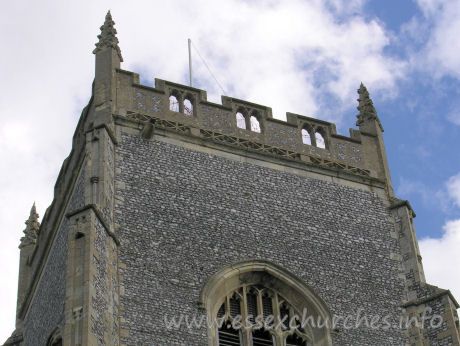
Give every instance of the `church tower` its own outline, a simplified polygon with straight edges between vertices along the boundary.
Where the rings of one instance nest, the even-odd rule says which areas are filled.
[[[358,90],[357,129],[351,129],[349,137],[337,134],[335,124],[288,112],[286,122],[273,118],[269,107],[223,95],[221,105],[208,101],[204,90],[156,79],[154,87],[140,85],[138,74],[121,69],[122,56],[111,15],[108,11],[95,47],[95,74],[91,99],[83,110],[74,135],[71,152],[64,162],[55,185],[54,198],[39,224],[34,204],[21,240],[16,329],[4,345],[242,345],[246,346],[377,345],[460,345],[456,301],[450,291],[426,284],[413,221],[415,214],[408,202],[395,198],[384,146],[382,125],[364,84]]]

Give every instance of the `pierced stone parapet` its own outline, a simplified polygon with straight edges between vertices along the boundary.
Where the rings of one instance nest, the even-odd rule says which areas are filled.
[[[335,124],[322,120],[291,113],[286,114],[286,121],[274,118],[270,107],[222,95],[222,105],[207,101],[206,91],[155,78],[155,88],[139,84],[139,75],[128,71],[117,69],[117,81],[118,89],[114,114],[144,122],[159,121],[154,125],[145,123],[142,127],[142,136],[147,139],[153,139],[154,129],[165,128],[188,135],[203,137],[226,145],[230,145],[266,153],[272,155],[302,161],[325,168],[378,179],[387,183],[391,192],[391,182],[386,167],[382,135],[366,125],[358,130],[350,128],[350,136],[338,135]],[[371,117],[378,122],[377,115],[370,99],[362,87],[359,91],[359,108],[363,119]]]

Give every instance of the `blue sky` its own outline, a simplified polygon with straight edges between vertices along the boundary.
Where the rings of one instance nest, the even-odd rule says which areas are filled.
[[[361,81],[367,86],[385,130],[384,137],[396,197],[409,200],[417,214],[415,222],[428,282],[449,289],[460,298],[460,280],[449,273],[460,261],[457,250],[460,246],[460,157],[458,141],[460,132],[460,2],[456,0],[320,0],[252,1],[230,0],[223,2],[204,0],[139,1],[133,4],[122,1],[92,1],[66,2],[54,0],[35,2],[21,0],[2,3],[0,14],[0,43],[3,48],[0,61],[3,71],[0,86],[0,161],[5,168],[0,173],[0,225],[3,237],[0,254],[0,262],[12,264],[0,269],[0,275],[5,282],[0,288],[1,305],[4,309],[0,318],[0,339],[4,340],[13,329],[17,281],[18,243],[32,203],[36,201],[39,214],[43,215],[53,196],[53,186],[63,160],[70,153],[71,138],[82,109],[89,100],[94,70],[94,57],[91,53],[106,12],[110,8],[115,21],[124,61],[122,68],[140,73],[143,83],[153,85],[154,77],[187,84],[187,38],[192,38],[228,95],[273,107],[274,116],[283,119],[288,111],[335,122],[340,133],[348,136],[348,128],[354,127],[357,112],[356,91]],[[194,56],[195,85],[206,90],[211,101],[220,103],[221,91],[195,53]]]
[[[410,21],[413,17],[421,14],[421,12],[415,1],[409,0],[388,0],[384,1],[374,0],[373,1],[369,1],[364,4],[364,12],[368,19],[378,18],[385,26],[386,28],[395,32],[399,31],[402,25]]]
[[[460,156],[459,145],[460,131],[458,114],[459,108],[459,89],[458,70],[457,76],[441,71],[434,71],[430,68],[426,69],[414,66],[409,68],[405,77],[398,81],[398,93],[391,99],[380,98],[376,94],[373,99],[385,128],[385,142],[397,196],[409,200],[417,213],[416,224],[418,237],[441,237],[443,232],[442,227],[447,220],[460,217],[459,209],[449,197],[446,184],[450,177],[454,176],[460,172]],[[408,60],[421,58],[416,54],[424,54],[436,23],[431,18],[427,18],[415,1],[369,1],[365,7],[369,18],[377,17],[393,36],[392,43],[386,49],[387,54],[401,57]],[[412,21],[419,21],[420,37],[407,32],[407,25]],[[432,2],[446,11],[446,2]]]

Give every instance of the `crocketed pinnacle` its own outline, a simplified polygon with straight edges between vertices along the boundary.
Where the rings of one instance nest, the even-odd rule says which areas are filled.
[[[24,231],[24,236],[21,238],[19,248],[22,248],[28,245],[32,245],[36,243],[40,224],[38,221],[39,216],[37,212],[36,213],[36,208],[35,203],[34,203],[31,209],[29,218],[25,221],[26,227]]]
[[[118,39],[116,36],[117,32],[114,26],[115,22],[112,19],[111,14],[109,10],[105,18],[104,25],[100,27],[102,34],[98,35],[99,42],[95,44],[96,48],[93,51],[94,55],[105,48],[112,48],[116,50],[121,61],[123,61],[122,54],[121,56],[121,51],[118,45]]]
[[[360,87],[358,90],[359,97],[357,100],[359,103],[357,109],[359,110],[359,114],[357,115],[357,119],[356,125],[359,126],[363,125],[366,122],[375,119],[383,132],[383,128],[381,124],[371,98],[367,89],[361,81]]]

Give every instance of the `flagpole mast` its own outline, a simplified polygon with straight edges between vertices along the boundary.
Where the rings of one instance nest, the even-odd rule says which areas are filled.
[[[190,83],[190,87],[192,87],[192,67],[191,50],[191,40],[189,37],[188,42],[188,46],[189,62],[189,69]]]

